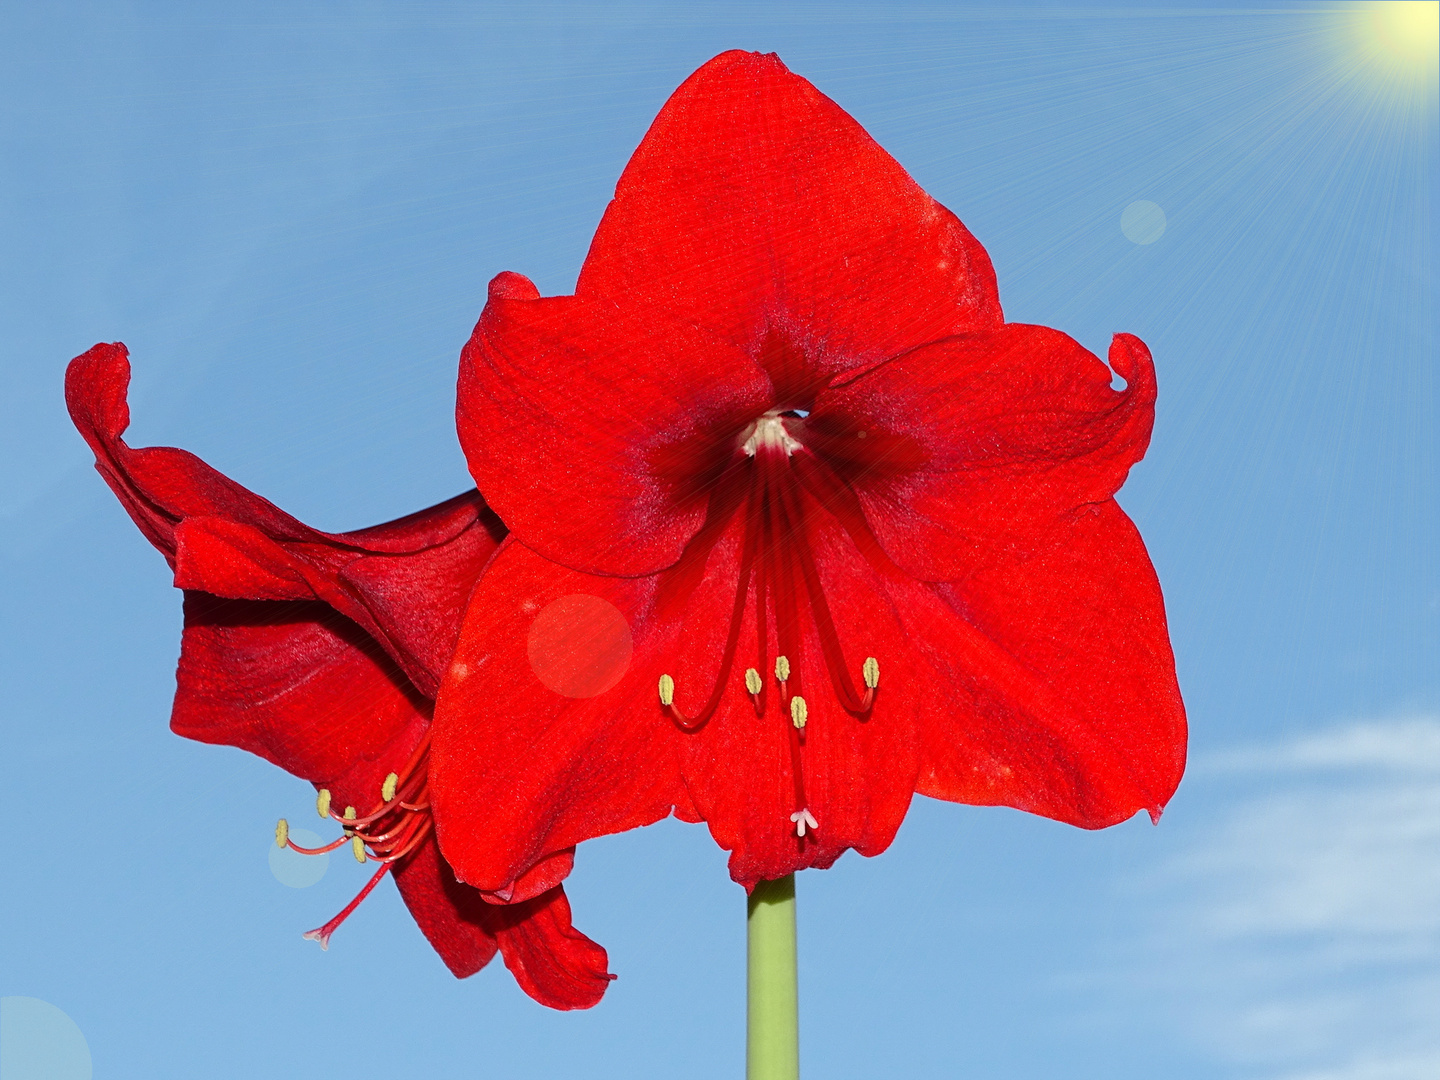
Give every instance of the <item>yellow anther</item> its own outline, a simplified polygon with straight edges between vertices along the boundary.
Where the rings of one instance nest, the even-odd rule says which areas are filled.
[[[345,820],[353,820],[356,816],[356,808],[353,806],[347,806],[344,812],[343,816]]]
[[[866,688],[875,689],[878,685],[879,671],[878,662],[875,657],[868,657],[864,662],[862,669],[862,673]]]
[[[668,707],[672,705],[674,697],[675,685],[673,678],[668,674],[662,674],[658,685],[659,695],[662,705]]]
[[[784,682],[788,680],[790,676],[790,663],[787,657],[782,655],[777,658],[775,665],[775,673],[777,680]]]
[[[280,848],[286,848],[288,839],[288,823],[285,818],[281,818],[278,822],[275,831],[275,838],[276,846]]]
[[[364,843],[360,836],[354,836],[351,840],[352,851],[357,862],[364,864],[367,860]]]
[[[323,818],[328,818],[330,814],[331,804],[331,794],[329,790],[325,788],[320,788],[317,795],[316,808],[319,816]]]
[[[792,721],[796,729],[802,729],[806,726],[808,715],[807,706],[804,697],[796,696],[791,698],[790,707]]]
[[[382,785],[381,792],[383,801],[389,803],[395,796],[398,781],[398,774],[391,772],[386,777]]]
[[[751,695],[758,695],[763,688],[763,683],[761,677],[755,668],[748,668],[745,673],[745,682],[747,690]]]

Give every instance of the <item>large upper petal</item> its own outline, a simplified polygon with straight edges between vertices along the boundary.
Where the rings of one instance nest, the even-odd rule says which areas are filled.
[[[477,575],[505,532],[498,519],[474,490],[396,521],[342,535],[313,530],[184,451],[166,447],[132,449],[120,438],[130,421],[126,394],[131,370],[124,345],[99,344],[72,362],[66,374],[66,398],[74,422],[96,454],[97,468],[140,528],[176,570],[176,586],[239,599],[320,600],[352,620],[384,648],[418,688],[432,697],[455,639],[461,613]]]
[[[889,556],[912,576],[927,580],[957,579],[994,559],[1043,547],[1077,507],[1109,500],[1147,448],[1154,418],[1155,378],[1149,352],[1137,337],[1117,334],[1110,351],[1111,363],[1128,384],[1121,390],[1111,389],[1111,369],[1066,335],[1045,327],[1011,324],[997,331],[941,340],[914,350],[838,386],[819,399],[802,437],[857,494],[871,529]]]
[[[736,450],[738,432],[769,407],[774,393],[765,371],[739,348],[648,305],[569,297],[540,298],[520,275],[502,274],[492,283],[488,303],[461,358],[456,424],[472,473],[509,528],[528,546],[554,560],[584,571],[623,574],[650,573],[675,561],[704,518],[707,477]]]
[[[753,352],[771,329],[785,332],[831,374],[876,361],[937,338],[999,325],[1001,314],[993,270],[985,251],[953,214],[934,200],[848,114],[772,55],[730,51],[715,58],[696,71],[667,101],[624,171],[591,246],[577,285],[577,295],[651,302],[723,335]]]

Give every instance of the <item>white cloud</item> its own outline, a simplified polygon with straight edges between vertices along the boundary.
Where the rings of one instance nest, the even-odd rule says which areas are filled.
[[[1275,773],[1382,770],[1393,773],[1440,776],[1440,720],[1428,717],[1414,717],[1390,722],[1364,722],[1300,737],[1283,744],[1242,748],[1216,755],[1195,764],[1201,772],[1264,772]]]
[[[1195,1038],[1234,1067],[1237,1075],[1293,1080],[1427,1080],[1440,1076],[1440,718],[1416,717],[1394,721],[1358,723],[1272,745],[1243,748],[1200,762],[1190,780],[1196,787],[1180,850],[1148,887],[1158,903],[1149,964],[1165,972],[1164,996]]]

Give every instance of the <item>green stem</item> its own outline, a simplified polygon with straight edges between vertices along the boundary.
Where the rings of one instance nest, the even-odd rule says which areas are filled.
[[[798,1018],[796,962],[795,883],[793,873],[779,880],[758,882],[748,899],[748,943],[747,1080],[798,1080]]]

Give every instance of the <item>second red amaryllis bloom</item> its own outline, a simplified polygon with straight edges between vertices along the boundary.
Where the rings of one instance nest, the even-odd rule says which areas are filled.
[[[967,803],[1008,805],[1094,829],[1164,807],[1184,769],[1185,725],[1158,583],[1138,533],[1112,497],[1149,443],[1156,387],[1149,352],[1136,337],[1117,335],[1109,351],[1112,370],[1059,331],[1003,322],[993,271],[982,247],[843,111],[771,56],[729,52],[704,65],[667,103],[623,174],[572,296],[545,298],[522,276],[502,273],[462,359],[458,424],[473,476],[512,532],[478,586],[437,705],[432,779],[443,850],[466,882],[499,889],[541,859],[590,837],[676,816],[707,822],[743,885],[834,862],[848,847],[872,856],[889,845],[915,792]]]
[[[178,735],[251,751],[320,788],[319,807],[373,870],[369,882],[349,907],[311,934],[323,943],[381,878],[390,875],[425,936],[457,978],[476,973],[498,953],[528,995],[555,1009],[589,1008],[599,1001],[610,981],[605,950],[572,927],[569,903],[559,882],[570,870],[574,851],[565,851],[533,868],[506,895],[488,897],[458,881],[436,845],[427,790],[431,711],[439,677],[452,654],[465,601],[505,530],[475,490],[391,523],[342,535],[314,531],[182,450],[167,447],[131,448],[124,442],[130,369],[124,345],[100,344],[70,363],[65,384],[71,417],[96,454],[97,467],[146,537],[166,556],[185,595],[183,633],[171,727]]]

